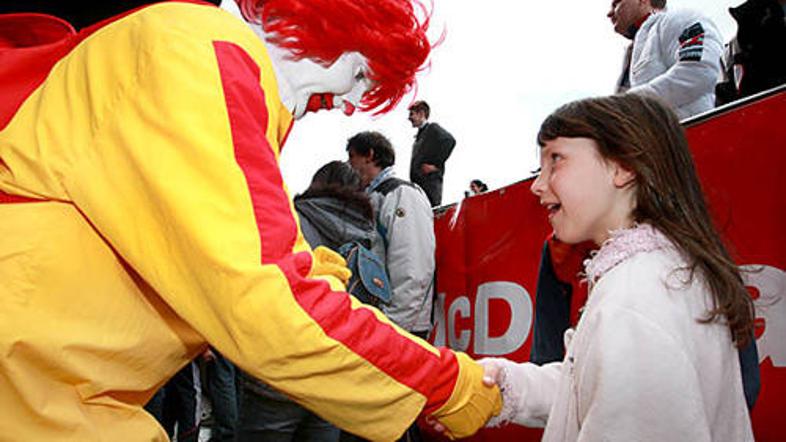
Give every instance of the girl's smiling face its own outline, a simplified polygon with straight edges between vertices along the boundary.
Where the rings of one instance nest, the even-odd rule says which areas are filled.
[[[588,138],[569,138],[559,137],[545,143],[541,150],[541,173],[531,185],[531,191],[540,198],[540,202],[549,212],[548,218],[558,239],[567,243],[576,243],[591,240],[600,246],[609,236],[609,232],[618,228],[630,227],[633,223],[633,210],[635,206],[635,196],[634,173],[622,167],[618,163],[601,158],[596,141]]]

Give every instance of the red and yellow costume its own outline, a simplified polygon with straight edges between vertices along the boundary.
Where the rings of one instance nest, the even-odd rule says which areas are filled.
[[[278,155],[293,119],[279,100],[276,80],[263,44],[247,27],[227,13],[207,4],[172,2],[143,7],[76,33],[65,23],[39,14],[3,17],[0,30],[19,29],[17,43],[0,34],[0,275],[0,432],[17,440],[166,440],[166,435],[141,407],[160,385],[210,343],[244,370],[263,379],[336,424],[373,440],[392,440],[406,429],[419,412],[432,413],[444,420],[472,418],[470,395],[489,406],[499,401],[496,390],[476,388],[482,372],[463,355],[436,349],[398,329],[380,314],[345,295],[339,278],[346,270],[329,252],[311,252],[301,234],[278,168]]]

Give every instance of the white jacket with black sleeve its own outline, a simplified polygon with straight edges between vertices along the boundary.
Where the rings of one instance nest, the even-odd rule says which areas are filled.
[[[716,26],[705,16],[695,11],[679,9],[655,12],[644,22],[634,37],[633,48],[630,70],[630,93],[644,93],[660,98],[672,106],[681,119],[712,109],[715,102],[715,86],[720,76],[720,61],[723,50],[722,38]]]

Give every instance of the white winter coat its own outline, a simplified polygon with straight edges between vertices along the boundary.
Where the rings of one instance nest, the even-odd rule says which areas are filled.
[[[505,380],[502,385],[505,404],[502,419],[529,426],[546,426],[543,441],[753,441],[751,425],[744,397],[737,350],[733,345],[728,327],[721,323],[698,323],[711,305],[711,296],[700,276],[685,286],[685,273],[675,270],[685,263],[664,236],[651,229],[668,247],[628,247],[615,251],[604,246],[594,260],[623,259],[620,263],[603,274],[592,289],[585,309],[576,329],[565,332],[566,358],[561,362],[538,366],[530,363],[516,364],[505,360]],[[628,245],[647,243],[634,238]]]
[[[391,304],[381,306],[385,315],[402,328],[411,332],[425,332],[432,328],[432,313],[436,242],[433,223],[433,214],[430,203],[425,194],[420,188],[413,185],[402,184],[384,196],[378,192],[371,192],[370,196],[379,222],[386,233],[384,252],[376,251],[379,255],[384,256],[392,289]]]

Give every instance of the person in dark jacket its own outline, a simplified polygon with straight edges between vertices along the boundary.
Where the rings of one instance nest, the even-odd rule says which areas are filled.
[[[786,59],[782,56],[786,51],[786,0],[749,0],[737,6],[728,9],[738,26],[737,34],[727,46],[723,61],[723,80],[717,85],[718,104],[724,104],[786,83]]]
[[[348,164],[338,161],[333,161],[324,165],[316,172],[308,189],[294,199],[295,208],[300,218],[300,226],[306,240],[311,247],[324,246],[336,251],[342,244],[352,241],[358,241],[369,249],[374,245],[378,237],[375,227],[372,207],[368,195],[362,190],[360,177]],[[244,373],[240,373],[239,418],[237,441],[256,441],[309,440],[324,442],[339,441],[339,429],[267,385]]]
[[[424,101],[416,101],[409,108],[409,120],[414,128],[418,129],[413,147],[410,168],[410,180],[421,187],[425,192],[432,206],[440,206],[442,199],[442,191],[445,168],[445,163],[451,154],[456,142],[453,136],[439,125],[428,121],[430,114],[430,106]]]

